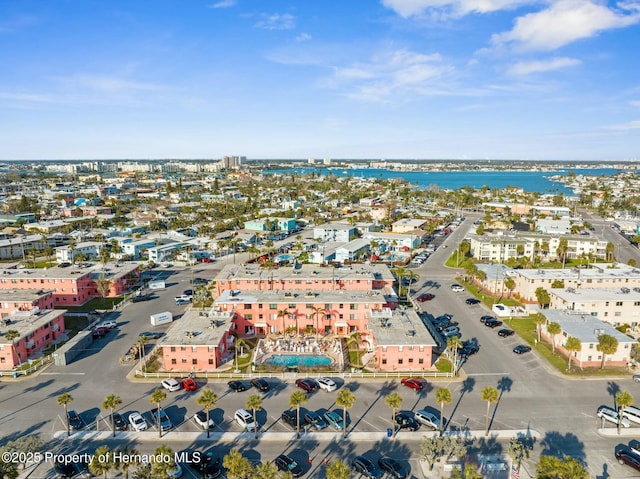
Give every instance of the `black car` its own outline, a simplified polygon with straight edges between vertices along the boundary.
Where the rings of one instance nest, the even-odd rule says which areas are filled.
[[[112,420],[113,420],[111,426],[115,428],[115,429],[119,431],[123,431],[127,430],[128,426],[128,425],[120,414],[115,412],[114,411]],[[110,416],[109,415],[111,421],[111,414]]]
[[[445,329],[449,327],[458,326],[460,322],[454,321],[451,322],[448,322],[440,324],[436,327],[437,332],[441,332]]]
[[[436,317],[433,321],[434,323],[438,323],[446,321],[450,321],[452,319],[452,315],[448,314],[443,314],[443,315]]]
[[[380,479],[383,474],[381,470],[370,460],[364,456],[356,456],[353,460],[351,464],[352,468],[357,472],[364,476],[368,479]]]
[[[308,393],[313,392],[314,392],[318,389],[318,385],[315,380],[308,378],[304,378],[306,379],[298,379],[295,381],[295,385],[299,388]]]
[[[289,472],[295,477],[301,476],[304,472],[302,466],[290,457],[284,454],[280,454],[274,461],[276,466],[280,471]]]
[[[640,457],[626,450],[622,449],[615,452],[615,456],[620,464],[627,465],[639,471],[640,471]]]
[[[398,412],[395,416],[395,422],[397,426],[401,429],[408,429],[412,431],[416,431],[421,425],[416,421],[412,415],[407,412]]]
[[[56,460],[54,463],[54,469],[58,478],[61,479],[68,479],[73,477],[76,475],[76,471],[72,463],[67,463]]]
[[[261,378],[254,378],[251,380],[251,384],[257,389],[262,392],[268,392],[270,388],[269,383],[265,380]]]
[[[69,410],[67,414],[69,427],[73,430],[78,430],[83,429],[85,425],[83,421],[79,415],[73,410]]]
[[[482,317],[481,315],[480,321],[481,323],[485,323],[487,320],[491,320],[496,319],[494,316],[488,315],[483,315]]]
[[[142,295],[137,295],[132,298],[131,301],[134,303],[140,302],[149,301],[153,299],[153,296],[150,294],[140,294]]]
[[[286,410],[282,413],[281,418],[284,422],[290,426],[295,429],[297,428],[297,417],[298,415],[296,410],[290,410]],[[300,414],[300,429],[304,428],[307,423],[303,416]]]
[[[213,451],[208,451],[204,453],[198,453],[198,456],[192,452],[184,451],[188,453],[186,463],[190,465],[195,471],[199,473],[203,479],[214,479],[220,477],[222,473],[222,463],[221,458],[213,453]]]
[[[144,338],[148,340],[158,339],[162,337],[162,333],[158,332],[153,332],[147,331],[139,334],[139,338]]]
[[[495,328],[502,325],[503,324],[502,321],[500,321],[496,319],[491,319],[485,321],[484,325],[490,328]]]
[[[475,298],[467,298],[465,302],[467,303],[465,304],[472,305],[479,304],[481,301],[479,299]]]
[[[513,350],[514,353],[519,354],[523,354],[528,352],[531,351],[531,347],[526,345],[517,345]]]
[[[509,329],[503,328],[498,331],[498,335],[502,337],[506,337],[514,335],[514,331]]]
[[[315,429],[320,430],[324,429],[329,426],[325,420],[322,415],[317,412],[313,411],[308,411],[304,414],[304,418],[306,422],[314,427]]]
[[[381,469],[383,471],[387,473],[392,477],[396,479],[405,479],[408,474],[400,464],[399,462],[389,457],[383,457],[378,460],[378,465]]]
[[[235,380],[227,383],[229,388],[234,391],[237,392],[247,391],[247,386],[245,382]]]
[[[459,351],[459,355],[462,357],[468,357],[479,352],[479,345],[475,342],[470,341],[466,341],[462,343],[462,347]]]

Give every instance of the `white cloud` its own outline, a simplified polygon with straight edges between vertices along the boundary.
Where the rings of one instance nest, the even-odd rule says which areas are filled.
[[[473,13],[488,13],[501,10],[510,10],[523,5],[536,4],[541,2],[534,0],[382,0],[382,4],[386,7],[393,10],[399,15],[404,18],[437,12],[445,15],[458,17]]]
[[[580,65],[581,61],[577,59],[566,57],[555,57],[551,59],[527,61],[521,61],[517,62],[507,69],[507,73],[511,75],[527,75],[532,73],[547,72],[569,67]]]
[[[255,27],[270,30],[284,30],[293,29],[295,26],[295,17],[289,14],[262,14],[260,19],[255,25]]]
[[[132,81],[113,76],[95,75],[79,74],[71,76],[58,78],[58,80],[68,88],[83,89],[108,94],[116,94],[137,91],[157,91],[165,89],[161,85]]]
[[[633,120],[635,121],[631,121],[624,123],[615,125],[611,125],[604,128],[608,130],[618,131],[622,131],[635,130],[640,129],[640,120]]]
[[[558,0],[548,8],[539,12],[527,14],[516,19],[514,28],[510,31],[492,35],[492,41],[493,45],[512,45],[525,50],[551,50],[556,49],[580,39],[588,38],[606,30],[630,26],[640,21],[640,3],[633,3],[619,4],[619,8],[615,10],[591,0]]]
[[[217,9],[224,8],[228,8],[233,6],[237,3],[236,2],[235,0],[222,0],[218,2],[211,5],[209,5],[209,8]]]
[[[295,40],[298,42],[304,42],[308,41],[312,39],[312,35],[306,33],[302,33],[298,35]]]
[[[634,107],[640,108],[640,100],[634,100],[636,101],[632,101],[631,100],[630,105]]]

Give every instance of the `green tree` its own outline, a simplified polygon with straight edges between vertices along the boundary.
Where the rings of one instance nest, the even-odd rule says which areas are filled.
[[[507,447],[507,453],[511,458],[519,474],[522,462],[530,458],[530,450],[520,439],[516,438],[512,438],[509,443]]]
[[[555,353],[555,339],[556,335],[560,333],[562,330],[560,324],[556,322],[550,322],[547,326],[547,331],[550,335],[551,336],[552,348],[552,352]]]
[[[481,392],[481,400],[485,401],[487,402],[486,421],[485,432],[485,436],[488,436],[489,428],[489,424],[490,410],[491,404],[497,402],[499,398],[499,393],[497,389],[490,386],[486,386]]]
[[[102,408],[110,411],[110,417],[112,426],[113,438],[116,434],[116,429],[114,419],[114,412],[122,403],[121,398],[114,394],[110,394],[110,395],[106,397],[102,404]]]
[[[174,453],[172,449],[164,444],[157,447],[154,452],[155,456],[169,457],[172,459],[168,461],[157,461],[153,463],[152,467],[152,471],[153,475],[157,478],[167,478],[172,477],[172,472],[176,469],[177,465],[173,459]]]
[[[262,400],[261,396],[257,394],[254,394],[247,397],[246,408],[252,410],[253,418],[255,426],[254,431],[256,440],[258,437],[258,432],[257,411],[262,409]]]
[[[538,287],[535,291],[535,295],[537,300],[539,304],[542,309],[546,309],[549,306],[550,302],[550,297],[548,291],[547,291],[542,287]]]
[[[451,391],[447,388],[437,388],[435,395],[436,401],[440,406],[440,424],[439,431],[440,435],[442,435],[444,420],[444,406],[450,404],[452,401],[452,396]]]
[[[562,263],[562,267],[564,270],[567,255],[568,251],[568,242],[567,238],[560,238],[556,252],[556,253],[559,259],[560,259]]]
[[[568,363],[567,368],[571,371],[571,362],[572,352],[576,352],[581,351],[582,347],[581,341],[577,338],[572,336],[567,338],[564,348],[568,353]]]
[[[351,476],[351,472],[350,467],[343,461],[339,459],[330,462],[327,466],[325,471],[326,479],[349,479]]]
[[[619,409],[619,420],[617,424],[617,433],[620,434],[620,429],[624,411],[626,407],[632,406],[634,401],[633,396],[629,393],[625,391],[618,391],[615,396],[615,400],[616,404]]]
[[[123,462],[116,463],[116,469],[120,469],[125,475],[125,479],[129,479],[129,469],[134,466],[138,466],[138,461],[135,459],[141,454],[133,446],[125,445],[118,449],[119,456],[131,458],[131,460],[121,461]]]
[[[351,390],[347,388],[342,388],[339,392],[336,398],[336,405],[343,409],[343,438],[346,438],[347,432],[347,411],[354,405],[355,401],[355,397]]]
[[[156,404],[157,408],[157,414],[158,422],[159,424],[160,413],[161,407],[161,403],[167,399],[166,392],[161,389],[156,389],[152,394],[150,398],[150,403]],[[159,437],[162,438],[162,428],[158,425],[158,429]]]
[[[68,393],[66,392],[57,397],[57,401],[58,405],[62,405],[64,410],[64,414],[67,433],[67,437],[70,437],[70,428],[68,416],[68,405],[75,399]]]
[[[536,466],[537,473],[536,476],[537,479],[588,479],[589,473],[582,464],[572,457],[559,458],[554,456],[541,455]]]
[[[516,284],[515,280],[512,277],[508,276],[504,279],[503,283],[505,288],[506,287],[509,291],[509,297],[510,299],[512,293],[515,288]]]
[[[286,309],[278,310],[277,313],[277,318],[282,319],[282,334],[285,334],[286,328],[285,320],[289,313],[287,309],[285,308]]]
[[[395,437],[397,429],[396,427],[395,420],[396,411],[400,408],[403,398],[395,391],[385,396],[385,402],[388,407],[392,409],[391,423],[393,431],[393,437]]]
[[[615,246],[612,242],[608,242],[605,249],[606,255],[606,261],[608,262],[612,262],[615,258],[614,256]]]
[[[296,408],[296,437],[299,438],[300,436],[300,406],[308,400],[307,396],[302,390],[296,390],[291,393],[289,400],[289,406]]]
[[[113,453],[106,444],[97,448],[89,464],[89,471],[96,476],[102,475],[106,479],[108,472],[115,467],[115,465]]]
[[[561,289],[565,287],[565,285],[564,280],[559,279],[555,279],[551,284],[551,288],[554,289]]]
[[[270,461],[265,462],[260,464],[255,467],[255,472],[253,478],[256,479],[276,479],[278,476],[278,469],[274,463]]]
[[[254,465],[236,449],[232,449],[223,459],[223,466],[227,471],[227,479],[248,479],[254,476],[255,470]]]
[[[453,355],[453,372],[456,376],[458,372],[458,352],[461,347],[462,349],[462,340],[458,336],[454,336],[447,339],[447,347]]]
[[[203,408],[206,414],[206,424],[209,425],[210,414],[210,410],[215,407],[215,406],[219,397],[208,387],[201,390],[200,396],[196,399],[196,403]],[[211,437],[210,436],[210,429],[211,428],[207,427],[207,438]]]
[[[602,356],[601,369],[605,367],[606,355],[610,355],[615,353],[618,348],[618,340],[614,337],[610,335],[604,334],[598,337],[598,344],[596,347],[597,351],[601,352]]]
[[[431,437],[425,436],[422,441],[420,446],[419,455],[420,459],[427,463],[429,465],[429,469],[432,470],[435,463],[438,458],[442,455],[443,447],[443,442],[444,438],[440,437]]]

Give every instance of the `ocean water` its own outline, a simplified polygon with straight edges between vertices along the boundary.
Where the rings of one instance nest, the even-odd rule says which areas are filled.
[[[568,169],[556,171],[453,171],[420,172],[367,168],[340,169],[335,168],[294,168],[286,169],[263,170],[264,174],[290,174],[294,172],[300,174],[309,174],[313,172],[318,175],[326,176],[330,174],[342,177],[347,176],[384,179],[401,178],[422,188],[427,188],[435,184],[440,188],[453,190],[468,186],[478,189],[486,186],[491,189],[503,189],[508,186],[520,187],[528,192],[573,195],[573,191],[562,183],[552,181],[548,178],[552,176],[566,175],[570,170],[577,175],[600,176],[610,176],[623,171],[630,171],[611,168],[579,169]]]

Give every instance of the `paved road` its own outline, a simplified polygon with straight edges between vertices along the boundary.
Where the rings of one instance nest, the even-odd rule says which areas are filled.
[[[519,357],[510,352],[518,338],[499,339],[495,331],[480,325],[478,318],[487,311],[482,307],[465,305],[465,293],[454,293],[449,289],[454,273],[441,265],[470,226],[471,218],[445,240],[451,247],[438,249],[426,263],[415,269],[420,275],[418,292],[433,291],[437,298],[424,305],[430,314],[451,313],[461,323],[464,338],[477,337],[481,347],[480,352],[464,365],[465,380],[437,382],[419,396],[393,381],[363,381],[346,383],[356,394],[356,403],[349,412],[351,429],[355,432],[385,431],[389,424],[390,410],[384,403],[384,395],[396,389],[403,397],[402,409],[416,410],[426,406],[435,407],[434,388],[448,385],[453,393],[453,403],[446,408],[445,415],[451,417],[452,423],[475,430],[484,430],[486,405],[480,398],[480,391],[487,385],[498,387],[502,393],[499,403],[492,410],[491,429],[531,429],[541,433],[534,452],[569,454],[587,461],[592,477],[604,477],[603,470],[617,478],[635,477],[633,473],[613,460],[614,445],[627,441],[598,434],[595,410],[601,404],[613,405],[613,397],[619,388],[637,394],[638,386],[628,379],[567,380],[552,372],[535,352]],[[93,427],[106,428],[105,413],[99,407],[106,396],[114,392],[124,399],[120,411],[126,414],[135,409],[147,414],[152,406],[148,398],[159,383],[128,383],[124,377],[131,368],[119,366],[118,359],[136,339],[139,332],[151,329],[148,314],[168,310],[177,315],[185,308],[175,306],[173,298],[189,287],[192,276],[212,277],[225,261],[234,261],[231,255],[216,264],[197,265],[195,273],[181,268],[158,270],[167,277],[168,288],[152,301],[131,304],[118,313],[118,330],[86,352],[85,357],[65,368],[51,367],[40,375],[23,381],[0,383],[0,422],[5,439],[14,439],[25,434],[40,433],[51,450],[86,450],[96,444],[83,441],[54,439],[54,433],[63,430],[62,409],[55,400],[63,392],[70,392],[75,399],[71,406]],[[349,441],[345,443],[330,440],[307,443],[302,446],[288,440],[241,441],[215,445],[223,450],[235,446],[254,451],[266,458],[273,458],[280,452],[293,449],[304,459],[304,454],[312,454],[316,465],[324,453],[350,457],[363,451],[395,451],[396,456],[408,459],[415,466],[419,441],[375,439],[368,443]],[[288,407],[288,398],[293,389],[292,380],[272,379],[272,391],[266,394],[259,420],[266,431],[283,433],[291,430],[279,420],[281,412]],[[240,432],[240,428],[232,419],[233,412],[243,405],[251,391],[231,394],[224,383],[212,381],[208,384],[221,398],[212,413],[218,432]],[[180,432],[197,432],[190,418],[199,409],[195,402],[196,393],[170,393],[164,406]],[[321,411],[334,408],[335,393],[321,392],[312,396],[303,407]],[[169,433],[165,440],[176,449],[186,447],[188,442],[176,440]],[[135,446],[149,451],[157,445],[136,441]],[[502,449],[500,444],[489,441],[485,446],[494,451]],[[415,477],[423,477],[418,467],[411,467]]]

